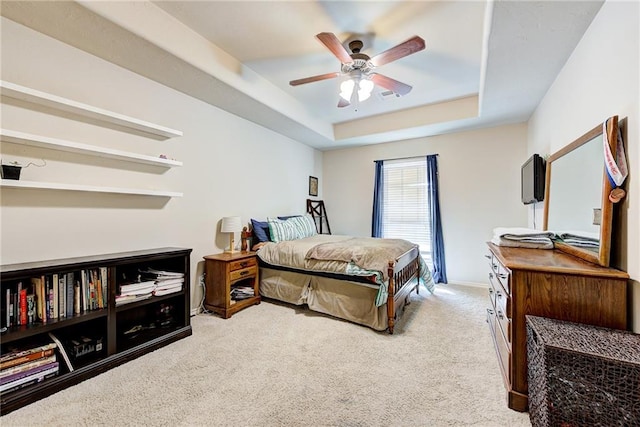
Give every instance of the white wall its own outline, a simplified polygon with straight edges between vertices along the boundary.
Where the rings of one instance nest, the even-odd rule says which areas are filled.
[[[527,210],[520,200],[520,167],[526,160],[526,126],[521,124],[440,136],[324,152],[324,198],[332,232],[336,234],[349,234],[361,236],[370,236],[374,169],[374,160],[438,154],[440,191],[447,272],[449,282],[466,283],[487,283],[486,261],[483,256],[487,251],[485,242],[491,239],[493,227],[524,227],[527,221]]]
[[[185,136],[161,141],[60,116],[2,98],[2,128],[156,156],[162,153],[183,162],[184,166],[167,170],[128,163],[2,143],[2,158],[23,160],[44,158],[49,163],[43,168],[30,167],[22,171],[22,180],[91,184],[103,186],[165,189],[184,193],[184,197],[168,199],[138,196],[35,190],[1,189],[1,260],[3,264],[171,246],[192,248],[192,308],[198,307],[202,291],[197,285],[204,255],[220,252],[228,242],[228,235],[219,233],[219,221],[223,216],[240,215],[246,223],[251,218],[304,212],[308,189],[308,175],[322,177],[322,154],[316,150],[216,108],[10,21],[2,18],[2,79],[8,81],[183,131]]]
[[[612,245],[619,256],[615,266],[628,272],[631,277],[631,323],[634,331],[640,332],[640,187],[638,171],[640,167],[639,84],[640,41],[639,27],[640,4],[636,2],[607,1],[603,6],[529,122],[528,153],[553,153],[613,115],[628,118],[627,141],[627,155],[630,174],[628,180],[628,194],[621,206],[622,226],[614,232]]]

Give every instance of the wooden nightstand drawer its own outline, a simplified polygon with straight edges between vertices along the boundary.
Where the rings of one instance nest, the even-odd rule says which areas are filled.
[[[255,257],[251,257],[253,258],[247,258],[240,260],[233,261],[229,262],[229,270],[232,271],[238,270],[257,265],[257,261]]]
[[[255,265],[254,267],[242,269],[242,270],[231,271],[230,276],[230,281],[232,284],[237,281],[240,280],[248,278],[255,277],[257,273],[258,269]]]

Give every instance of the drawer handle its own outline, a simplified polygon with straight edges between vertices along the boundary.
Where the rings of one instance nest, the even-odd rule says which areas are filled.
[[[509,276],[506,274],[499,274],[499,276],[501,279],[505,279]]]
[[[489,273],[489,277],[490,279],[494,278],[494,277],[493,273]]]
[[[492,292],[494,292],[492,288],[489,288],[489,293],[490,295],[494,293]]]
[[[492,262],[492,267],[495,269],[497,269],[497,264],[493,264]]]
[[[503,315],[502,311],[499,310],[497,315],[500,319],[504,319],[504,315]]]
[[[246,262],[240,262],[240,266],[243,267],[245,267],[250,263]]]
[[[491,259],[491,256],[486,254],[483,256],[488,259]]]
[[[489,323],[489,318],[491,315],[492,317],[494,313],[493,310],[489,309],[487,309],[487,316],[485,320],[486,323]]]
[[[501,291],[496,291],[497,298],[501,298],[503,295]]]
[[[249,274],[249,271],[241,271],[240,274],[242,276]]]

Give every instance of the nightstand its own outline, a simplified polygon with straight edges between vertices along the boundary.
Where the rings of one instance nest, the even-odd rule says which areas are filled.
[[[235,313],[251,305],[260,303],[261,299],[259,295],[259,273],[257,260],[255,252],[233,252],[205,256],[206,292],[204,305],[206,309],[214,311],[226,319],[230,317]]]

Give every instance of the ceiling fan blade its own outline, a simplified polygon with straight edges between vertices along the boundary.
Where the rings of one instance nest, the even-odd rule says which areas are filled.
[[[346,107],[350,105],[350,102],[346,101],[344,98],[340,97],[339,100],[338,104],[338,108],[342,108]]]
[[[407,94],[412,90],[412,86],[406,84],[385,76],[377,73],[371,73],[371,80],[377,85],[381,87],[403,96]]]
[[[328,73],[309,77],[290,81],[290,86],[295,86],[313,82],[329,79],[334,78],[340,75],[340,73],[338,72],[331,72],[333,73]]]
[[[371,63],[375,66],[380,66],[417,52],[425,49],[425,42],[420,36],[414,36],[408,40],[377,55],[371,58]]]
[[[339,60],[342,64],[348,63],[352,63],[353,60],[338,38],[332,33],[326,32],[316,34],[316,38],[328,48]]]

